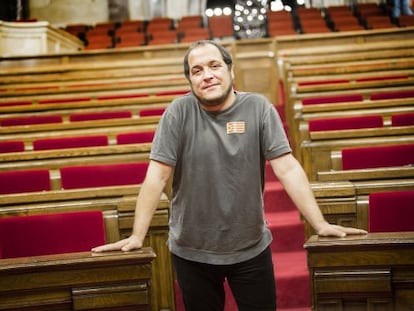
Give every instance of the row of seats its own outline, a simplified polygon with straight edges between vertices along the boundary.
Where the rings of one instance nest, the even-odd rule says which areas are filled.
[[[177,23],[174,19],[165,17],[157,17],[148,21],[140,20],[132,20],[120,22],[111,22],[99,23],[93,26],[83,25],[68,25],[65,30],[79,37],[85,43],[86,49],[107,48],[135,47],[145,45],[168,44],[183,42],[190,42],[203,39],[233,37],[233,28],[232,17],[227,15],[210,17],[207,24],[201,15],[184,16]]]
[[[336,53],[329,47],[314,49],[302,49],[279,51],[285,65],[281,67],[284,87],[286,111],[289,112],[288,124],[289,132],[293,138],[297,157],[302,163],[310,179],[322,211],[329,220],[336,223],[366,228],[371,232],[388,231],[414,231],[413,225],[405,220],[414,216],[412,201],[414,193],[414,173],[412,168],[414,163],[414,112],[412,105],[414,90],[409,68],[402,70],[398,65],[394,66],[390,65],[390,60],[398,62],[405,66],[409,65],[410,56],[398,45],[386,47],[383,52],[378,52],[378,46],[367,44],[363,55],[361,46],[343,53]],[[370,60],[370,48],[378,55],[375,60]],[[307,236],[314,234],[311,227],[307,225]],[[289,63],[289,53],[293,55]],[[398,208],[392,202],[398,202]]]
[[[17,126],[41,124],[62,123],[78,122],[102,120],[115,119],[130,119],[138,117],[155,116],[159,116],[164,112],[165,108],[148,108],[139,110],[135,116],[133,111],[126,110],[118,111],[91,112],[73,113],[65,117],[59,114],[49,114],[26,116],[17,116],[0,118],[0,127]]]
[[[196,16],[185,16],[178,20],[165,17],[157,17],[150,20],[132,20],[120,22],[104,22],[93,25],[67,25],[65,30],[77,36],[84,41],[86,49],[96,49],[134,47],[148,45],[183,43],[204,39],[239,38],[233,27],[233,17],[229,15],[206,17],[197,14]],[[364,30],[414,26],[414,16],[402,16],[397,19],[391,17],[391,8],[385,4],[369,3],[360,3],[352,5],[330,6],[322,8],[311,8],[299,7],[291,12],[285,11],[269,11],[267,15],[267,37],[286,35]]]
[[[299,7],[295,10],[291,12],[284,11],[268,12],[268,29],[270,37],[271,36],[315,33],[335,32],[363,30],[414,26],[414,17],[410,16],[402,16],[398,19],[391,18],[391,9],[384,4],[370,3],[359,3],[354,5],[340,5],[321,8],[309,8]]]
[[[24,152],[30,150],[49,150],[74,148],[106,146],[113,145],[107,135],[90,135],[86,136],[75,136],[35,139],[32,144],[30,149],[23,140],[16,140],[0,141],[0,153]],[[154,131],[139,131],[135,132],[121,133],[116,135],[114,145],[130,144],[151,143],[154,135]]]

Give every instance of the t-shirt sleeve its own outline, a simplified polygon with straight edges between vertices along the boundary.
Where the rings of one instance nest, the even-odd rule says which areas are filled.
[[[150,159],[164,163],[168,165],[175,166],[177,161],[178,151],[180,147],[180,142],[179,138],[181,134],[181,127],[176,115],[170,110],[172,109],[167,109],[161,118],[156,130],[156,132],[152,144],[150,155]]]
[[[283,123],[277,111],[273,106],[274,105],[269,104],[265,112],[263,120],[263,139],[262,143],[263,149],[263,153],[267,161],[268,160],[278,157],[284,154],[290,153],[292,151],[284,128]]]

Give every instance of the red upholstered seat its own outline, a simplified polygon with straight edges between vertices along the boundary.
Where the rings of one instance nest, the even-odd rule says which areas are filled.
[[[414,190],[406,190],[408,191],[384,192],[377,192],[369,194],[369,232],[389,232],[410,231],[414,231]]]
[[[45,99],[41,99],[39,100],[39,104],[50,104],[63,103],[67,103],[85,101],[89,101],[92,99],[89,97],[79,97],[77,98],[63,98]]]
[[[46,255],[53,254],[75,252],[88,251],[93,247],[106,243],[104,223],[102,211],[83,211],[81,212],[71,212],[35,215],[6,217],[0,218],[0,258],[9,258]]]
[[[143,109],[139,111],[139,116],[143,117],[146,116],[159,116],[163,114],[165,110],[165,108],[152,108],[147,109]]]
[[[153,139],[155,132],[153,131],[150,131],[146,132],[135,132],[118,134],[116,138],[117,140],[117,144],[123,144],[144,143],[151,143]]]
[[[42,150],[59,149],[70,148],[87,147],[100,146],[104,146],[108,145],[108,137],[104,135],[98,136],[86,136],[70,137],[54,138],[40,139],[33,141],[33,150]]]
[[[414,164],[414,144],[403,144],[399,145],[378,146],[358,148],[342,149],[342,166],[343,170],[373,168],[384,167],[399,166],[410,165]]]
[[[136,98],[147,97],[151,95],[147,93],[135,93],[133,94],[124,94],[110,95],[106,95],[97,97],[98,100],[108,100],[121,99]]]
[[[146,172],[148,166],[148,162],[135,162],[131,163],[124,163],[106,164],[83,166],[64,167],[60,169],[61,179],[61,184],[63,189],[73,189],[95,187],[99,187],[123,185],[139,184],[143,182]]]
[[[405,91],[395,91],[389,92],[391,91],[385,92],[380,92],[371,94],[370,98],[372,99],[370,100],[377,100],[392,99],[405,98],[414,97],[414,90],[407,90]]]
[[[350,81],[347,79],[328,79],[326,80],[307,81],[298,82],[298,86],[307,86],[320,85],[324,85],[342,83],[346,83]]]
[[[375,81],[392,80],[396,80],[407,79],[410,77],[406,74],[402,75],[388,75],[382,76],[368,77],[356,79],[357,82],[362,82]]]
[[[401,114],[396,114],[391,116],[391,122],[392,126],[405,126],[414,125],[414,113],[405,113]]]
[[[45,169],[38,169],[36,170],[5,171],[0,172],[0,194],[24,193],[25,192],[48,191],[51,189],[50,176],[49,170]]]
[[[2,102],[0,105],[1,107],[10,106],[20,106],[31,105],[32,103],[31,101],[27,100],[23,100],[21,101],[12,101]]]
[[[71,122],[80,121],[102,120],[120,118],[131,118],[132,116],[132,112],[128,111],[112,111],[108,112],[101,112],[87,113],[83,113],[71,114],[69,118]]]
[[[24,142],[22,141],[4,141],[0,142],[0,153],[17,152],[21,152],[25,150]]]
[[[64,122],[62,116],[56,115],[47,115],[43,116],[29,116],[11,117],[7,117],[0,120],[0,125],[3,126],[9,126],[30,125],[41,124],[56,123],[60,123]]]
[[[169,90],[167,91],[158,92],[157,91],[156,96],[163,96],[180,95],[184,95],[190,92],[187,90]]]
[[[336,118],[318,119],[314,119],[309,121],[309,131],[319,131],[340,130],[351,129],[370,128],[383,127],[383,120],[382,116],[378,115],[379,116],[364,116],[358,117]]]
[[[351,94],[347,95],[343,95],[327,96],[322,96],[305,98],[301,101],[303,105],[324,104],[350,102],[362,101],[363,100],[363,96],[359,94]]]

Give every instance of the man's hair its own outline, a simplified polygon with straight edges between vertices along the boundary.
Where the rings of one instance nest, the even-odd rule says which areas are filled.
[[[212,40],[199,40],[201,41],[197,41],[190,45],[184,57],[184,71],[185,77],[186,77],[188,81],[190,77],[190,70],[188,62],[189,55],[192,50],[198,47],[208,45],[212,45],[216,47],[219,51],[225,64],[227,65],[229,70],[232,68],[233,61],[232,58],[231,53],[224,47],[216,42]]]

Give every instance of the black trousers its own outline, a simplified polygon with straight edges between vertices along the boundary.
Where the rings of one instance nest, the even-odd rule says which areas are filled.
[[[222,311],[224,308],[225,300],[224,281],[227,280],[238,306],[239,311],[276,311],[276,289],[271,251],[269,247],[256,257],[241,263],[226,265],[214,265],[189,261],[172,254],[172,258],[176,273],[178,282],[181,290],[186,311]]]

